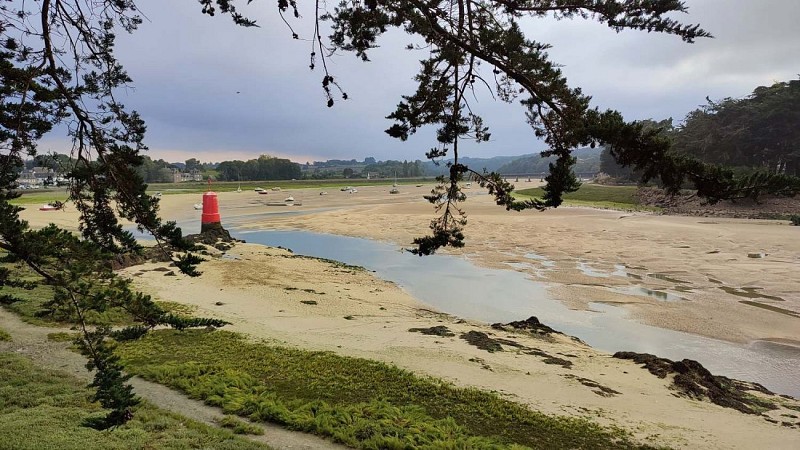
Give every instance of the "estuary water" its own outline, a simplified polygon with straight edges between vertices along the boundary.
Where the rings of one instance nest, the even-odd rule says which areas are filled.
[[[628,317],[624,309],[600,303],[591,303],[592,311],[572,311],[547,294],[547,284],[535,281],[519,271],[482,268],[460,257],[441,255],[418,257],[390,244],[364,239],[301,231],[253,231],[233,228],[232,235],[252,243],[289,248],[297,254],[326,258],[364,267],[384,279],[394,282],[420,301],[440,311],[459,317],[491,323],[519,320],[535,315],[545,324],[565,333],[579,338],[595,348],[610,352],[623,351],[645,352],[672,359],[693,359],[699,361],[713,373],[748,381],[758,382],[774,392],[800,397],[800,348],[763,341],[740,345],[642,324]]]

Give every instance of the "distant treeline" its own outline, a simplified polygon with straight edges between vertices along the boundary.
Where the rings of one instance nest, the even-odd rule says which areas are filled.
[[[300,164],[290,161],[291,160],[263,155],[258,158],[245,161],[238,160],[222,162],[216,165],[217,179],[221,181],[247,181],[280,180],[298,179],[302,178]]]
[[[418,160],[412,162],[408,161],[403,161],[387,160],[368,165],[363,169],[362,174],[366,178],[366,173],[370,173],[371,177],[377,175],[384,178],[394,177],[394,176],[406,178],[411,177],[420,177],[425,175],[425,173],[422,161]]]
[[[800,79],[785,82],[780,82],[768,87],[758,87],[749,95],[740,99],[727,98],[717,102],[708,100],[708,104],[689,113],[681,125],[675,126],[670,118],[659,122],[651,120],[641,121],[646,129],[660,129],[672,142],[671,151],[695,157],[705,162],[737,168],[744,173],[758,169],[800,177]],[[615,163],[608,149],[601,157],[601,171],[618,178],[638,179],[640,175],[628,168],[622,168]]]

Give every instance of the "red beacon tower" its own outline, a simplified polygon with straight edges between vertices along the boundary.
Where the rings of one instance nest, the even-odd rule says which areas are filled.
[[[201,233],[204,233],[208,231],[222,229],[217,193],[211,191],[211,180],[209,176],[208,182],[209,190],[203,194],[203,206],[201,220]]]

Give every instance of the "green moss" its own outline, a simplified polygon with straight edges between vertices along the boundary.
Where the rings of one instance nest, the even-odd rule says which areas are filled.
[[[198,331],[177,332],[165,330],[155,332],[137,341],[124,343],[117,349],[127,370],[148,379],[184,391],[192,397],[223,408],[225,412],[321,435],[356,448],[494,448],[521,445],[537,448],[625,448],[635,446],[623,432],[602,427],[582,419],[545,415],[485,391],[456,387],[439,379],[420,377],[396,367],[369,360],[339,356],[329,352],[311,352],[250,342],[240,335],[225,331],[208,332]]]
[[[65,374],[40,368],[23,357],[0,352],[0,447],[21,450],[47,449],[82,450],[89,448],[106,449],[124,449],[137,448],[178,449],[201,448],[254,450],[267,447],[234,436],[230,431],[217,429],[159,409],[145,402],[134,411],[134,418],[125,425],[108,431],[98,431],[85,425],[86,420],[103,415],[103,411],[97,404],[89,402],[90,393],[85,387],[85,383]]]

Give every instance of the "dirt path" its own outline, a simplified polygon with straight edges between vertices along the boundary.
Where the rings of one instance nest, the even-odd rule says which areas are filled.
[[[12,335],[12,342],[0,342],[0,351],[14,353],[28,357],[40,366],[68,373],[89,383],[93,375],[85,369],[86,360],[82,356],[67,349],[69,343],[49,341],[47,335],[51,333],[70,330],[63,328],[40,327],[23,322],[14,314],[0,307],[0,328]],[[135,377],[130,380],[137,395],[154,405],[211,426],[218,426],[217,422],[225,415],[220,408],[211,407],[164,386]],[[252,422],[264,430],[264,436],[246,435],[242,437],[266,444],[274,449],[343,449],[347,448],[313,435],[286,430],[276,425]]]

